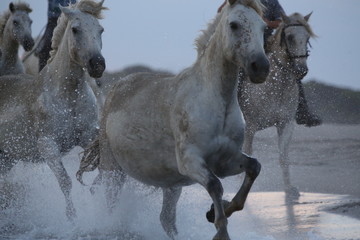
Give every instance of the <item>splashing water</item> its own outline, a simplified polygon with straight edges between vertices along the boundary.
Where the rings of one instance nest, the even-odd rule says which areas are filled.
[[[159,216],[161,210],[162,198],[161,191],[151,187],[147,187],[133,180],[125,184],[117,205],[111,214],[106,207],[105,195],[103,188],[98,188],[95,195],[91,195],[88,187],[81,186],[75,179],[75,175],[79,162],[78,158],[79,149],[74,149],[64,160],[64,164],[73,182],[72,196],[77,213],[77,218],[72,222],[68,221],[65,214],[65,203],[63,195],[53,174],[46,164],[27,164],[19,163],[8,175],[6,183],[0,185],[7,185],[6,189],[13,193],[11,203],[0,210],[0,239],[17,239],[21,240],[30,239],[76,239],[81,240],[104,239],[119,239],[132,240],[153,239],[164,240],[168,239],[161,226]],[[232,239],[257,240],[289,239],[276,234],[287,229],[280,222],[275,226],[270,225],[283,217],[275,214],[280,214],[278,209],[266,213],[267,205],[258,208],[261,204],[261,200],[268,199],[271,204],[271,195],[256,193],[251,193],[243,212],[234,214],[229,220],[229,234]],[[211,239],[216,232],[214,225],[207,222],[205,215],[211,204],[211,199],[202,187],[196,185],[184,188],[177,209],[177,225],[179,233],[178,239],[194,240],[203,239]],[[302,234],[292,233],[291,239],[297,239],[324,240],[317,231],[313,231],[311,225]],[[239,177],[235,177],[223,183],[230,186],[231,190],[236,191],[240,184]],[[91,183],[97,172],[84,175],[84,182]],[[230,199],[234,194],[224,195],[224,199]]]

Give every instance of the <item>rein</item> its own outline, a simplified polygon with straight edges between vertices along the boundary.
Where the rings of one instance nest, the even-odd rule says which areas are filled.
[[[303,55],[293,55],[290,53],[288,45],[286,40],[285,39],[285,29],[289,27],[303,27],[305,26],[299,23],[295,23],[293,24],[289,24],[284,26],[282,30],[281,35],[280,46],[284,45],[285,43],[286,51],[286,52],[288,56],[291,60],[294,59],[301,58],[305,58],[309,57],[309,50],[306,50],[306,53]],[[309,40],[308,42],[306,43],[310,45],[311,48],[311,46]]]

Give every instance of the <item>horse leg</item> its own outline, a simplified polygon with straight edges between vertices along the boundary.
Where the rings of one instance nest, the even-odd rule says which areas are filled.
[[[100,173],[99,174],[105,185],[105,189],[107,205],[110,212],[112,211],[118,198],[118,196],[126,180],[126,174],[123,172],[121,167],[117,163],[115,159],[108,143],[106,139],[101,141],[99,146],[100,148],[100,164],[98,168]]]
[[[200,184],[206,189],[213,201],[214,205],[214,224],[217,230],[217,232],[213,239],[214,240],[230,240],[228,233],[227,228],[227,219],[225,215],[224,208],[222,202],[223,189],[222,185],[220,181],[211,170],[207,167],[205,162],[203,158],[194,150],[188,149],[187,150],[181,149],[182,150],[176,149],[178,155],[177,159],[178,163],[179,172],[184,175],[187,176],[196,182]]]
[[[0,177],[3,176],[4,176],[16,165],[17,161],[8,156],[8,154],[7,154],[1,150],[0,151]]]
[[[90,191],[92,195],[94,195],[96,191],[96,186],[101,185],[102,181],[102,175],[100,172],[95,178],[93,181],[92,186],[91,184]]]
[[[104,180],[107,206],[110,213],[112,212],[115,207],[116,203],[122,188],[126,180],[126,174],[121,170],[113,170],[111,171],[105,171],[101,173]]]
[[[176,205],[180,197],[182,188],[180,187],[176,187],[174,188],[164,188],[162,189],[163,193],[163,203],[161,212],[160,216],[160,220],[163,228],[167,234],[171,239],[175,239],[175,235],[177,235],[176,220]]]
[[[247,124],[245,128],[244,141],[243,148],[242,148],[244,153],[249,154],[247,155],[252,155],[252,150],[253,152],[252,146],[255,133],[255,131],[251,129]]]
[[[40,152],[42,157],[46,162],[50,168],[53,172],[65,197],[66,205],[66,213],[67,217],[71,220],[76,217],[76,213],[71,197],[71,193],[72,183],[70,178],[65,169],[61,160],[61,155],[57,145],[54,141],[49,138],[40,138],[38,141],[38,148]]]
[[[295,199],[299,197],[300,196],[299,192],[296,188],[292,186],[290,182],[289,163],[289,146],[294,128],[294,121],[281,125],[277,127],[278,136],[279,136],[278,144],[280,155],[280,156],[279,160],[283,175],[283,179],[285,187],[285,191],[287,198],[288,199],[295,198]]]
[[[16,161],[10,158],[7,154],[0,150],[0,209],[2,210],[6,209],[10,206],[12,201],[17,199],[18,197],[12,186],[8,184],[6,179],[7,175],[16,164]]]
[[[235,157],[224,163],[220,162],[213,170],[218,177],[224,177],[236,175],[241,173],[245,171],[246,175],[240,189],[239,190],[231,201],[231,202],[224,201],[225,209],[225,213],[226,217],[230,217],[235,211],[239,211],[243,209],[246,200],[249,192],[255,180],[259,174],[261,169],[261,164],[254,158],[250,157],[246,155],[241,152],[239,152],[237,157]],[[214,222],[214,211],[213,205],[206,215],[209,222]]]

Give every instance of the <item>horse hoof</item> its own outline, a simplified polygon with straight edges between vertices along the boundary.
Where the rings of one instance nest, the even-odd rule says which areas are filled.
[[[292,186],[285,191],[286,200],[289,201],[293,201],[298,200],[300,196],[300,194],[299,190],[295,187]]]
[[[212,204],[210,210],[206,213],[206,217],[209,222],[214,223],[215,219],[214,204]],[[225,210],[230,204],[230,202],[226,200],[222,200],[222,202]]]
[[[89,190],[91,194],[91,195],[95,195],[96,191],[96,188],[94,186],[90,187],[90,190]]]
[[[77,217],[75,208],[67,207],[66,210],[66,215],[69,221],[73,222],[76,217]]]

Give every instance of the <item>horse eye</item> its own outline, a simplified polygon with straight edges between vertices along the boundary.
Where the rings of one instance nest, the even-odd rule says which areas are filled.
[[[236,30],[240,27],[239,26],[236,22],[230,22],[230,28],[235,31]]]
[[[13,23],[16,27],[18,25],[18,21],[17,20],[13,20]]]
[[[294,40],[294,35],[291,34],[287,36],[287,38],[289,42],[293,42]]]
[[[78,33],[78,29],[76,27],[72,27],[72,31],[74,34]]]

